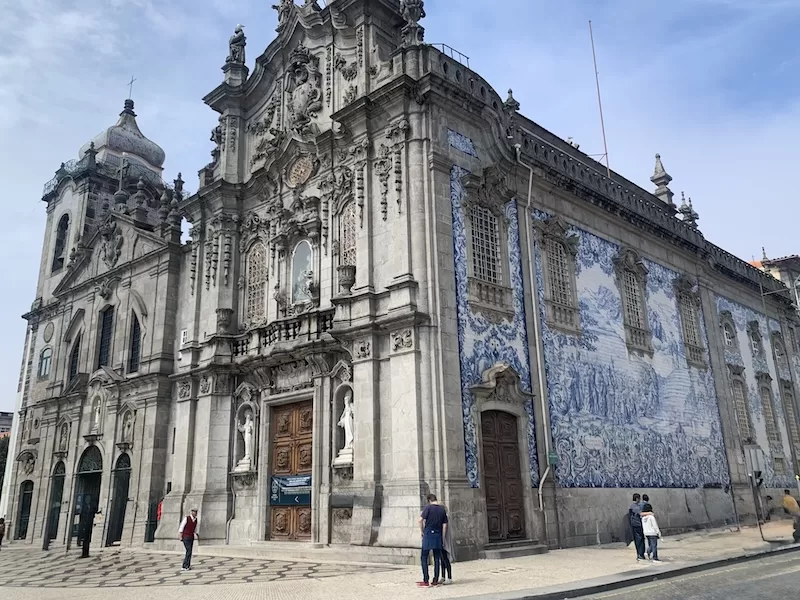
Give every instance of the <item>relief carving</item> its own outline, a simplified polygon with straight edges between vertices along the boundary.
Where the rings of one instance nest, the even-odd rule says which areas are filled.
[[[102,241],[100,250],[101,258],[109,269],[113,268],[117,263],[121,255],[121,249],[123,242],[123,236],[121,230],[115,221],[109,220],[100,227],[100,232]]]
[[[191,393],[191,382],[188,380],[185,380],[178,382],[178,397],[184,399],[190,397]]]
[[[358,359],[365,359],[371,357],[371,346],[370,341],[366,340],[360,340],[355,343],[354,348],[355,357]]]
[[[289,121],[292,131],[301,137],[315,136],[319,129],[313,125],[312,121],[323,108],[321,84],[321,74],[319,70],[319,59],[300,42],[289,58],[290,65],[286,77],[286,86],[285,91],[289,98],[288,103]]]
[[[391,333],[391,343],[392,351],[395,352],[413,348],[413,331],[410,329],[406,329]]]

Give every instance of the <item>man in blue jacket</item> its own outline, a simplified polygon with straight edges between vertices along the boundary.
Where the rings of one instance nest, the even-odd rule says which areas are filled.
[[[628,516],[635,546],[637,555],[637,561],[645,559],[645,539],[642,522],[641,515],[642,506],[641,501],[641,496],[637,493],[633,495],[633,501],[628,510]]]

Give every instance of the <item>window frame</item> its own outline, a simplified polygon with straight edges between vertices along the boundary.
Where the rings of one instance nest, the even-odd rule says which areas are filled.
[[[787,427],[787,432],[789,436],[790,444],[794,446],[796,453],[800,453],[800,420],[798,420],[798,412],[796,408],[794,392],[791,381],[783,381],[781,387],[781,394],[783,402],[783,406],[786,413]]]
[[[98,369],[104,366],[110,367],[113,357],[114,325],[115,309],[114,305],[108,305],[100,311],[100,315],[98,333],[98,342],[96,364]],[[110,314],[110,321],[107,334],[105,329],[106,323],[106,315]]]
[[[82,336],[82,332],[79,332],[76,336],[70,350],[67,368],[68,383],[74,381],[80,373],[80,357]]]
[[[728,366],[731,400],[731,404],[734,414],[734,419],[736,422],[740,440],[742,444],[750,444],[754,443],[754,432],[752,418],[749,407],[748,389],[746,381],[744,377],[744,368],[739,366],[729,365]],[[741,401],[737,400],[735,383],[739,385],[742,393]]]
[[[141,324],[135,311],[131,311],[131,321],[130,334],[128,346],[128,373],[138,373],[141,366],[141,341],[142,335]]]
[[[783,339],[781,332],[777,331],[772,331],[772,343],[773,353],[777,369],[788,369],[790,365],[787,351],[787,347]]]
[[[568,334],[579,335],[581,330],[577,277],[577,256],[580,240],[579,236],[572,232],[562,217],[556,216],[542,221],[536,221],[535,226],[541,258],[544,284],[546,321],[549,327],[557,329]],[[569,286],[570,302],[565,302],[558,298],[554,288],[553,271],[555,261],[553,257],[553,248],[558,248],[563,254],[564,263],[560,281]]]
[[[315,248],[310,239],[306,238],[301,238],[296,241],[293,246],[288,266],[289,276],[289,286],[288,293],[291,305],[296,307],[299,306],[305,306],[313,304],[315,300],[315,283],[316,273],[314,272],[315,260]],[[299,299],[295,297],[295,259],[298,248],[303,244],[307,244],[310,253],[309,262],[311,269],[309,270],[310,278],[310,284],[308,292],[308,298]]]
[[[780,446],[782,442],[782,437],[777,416],[777,412],[779,407],[775,400],[775,396],[772,389],[772,379],[770,375],[766,373],[758,373],[756,377],[758,385],[759,400],[761,403],[768,443],[770,447],[775,446]],[[765,392],[767,396],[765,399]]]
[[[649,314],[647,302],[647,279],[648,271],[641,256],[634,250],[628,247],[622,247],[613,261],[621,303],[621,309],[626,335],[626,344],[630,353],[653,356],[652,331],[649,324]],[[640,324],[633,324],[626,309],[628,297],[627,275],[632,276],[634,288],[639,298],[639,310],[642,319]]]
[[[47,346],[41,350],[39,354],[39,359],[37,367],[37,373],[38,379],[48,379],[52,371],[53,355],[53,351],[51,346]]]
[[[707,369],[706,354],[706,349],[703,343],[703,326],[701,300],[699,292],[694,282],[684,275],[680,275],[674,282],[677,309],[681,323],[682,337],[687,364],[702,369]],[[691,335],[689,317],[694,325],[694,340],[690,340]]]
[[[71,220],[69,213],[63,213],[60,218],[57,225],[51,264],[51,273],[56,273],[62,270],[65,266],[67,262],[67,250]],[[62,230],[62,223],[64,226]]]
[[[754,358],[757,357],[765,358],[765,355],[763,343],[763,337],[760,331],[760,323],[756,320],[748,322],[747,328],[748,340],[751,354]]]
[[[486,167],[480,177],[473,174],[466,175],[462,180],[465,192],[461,207],[464,226],[467,275],[467,294],[470,307],[491,322],[498,323],[504,320],[512,321],[516,315],[513,298],[513,292],[510,286],[510,263],[508,245],[510,223],[506,211],[506,204],[513,200],[504,178],[497,167]],[[498,275],[498,280],[493,282],[477,276],[474,248],[474,230],[473,211],[476,209],[486,210],[496,219],[497,229],[496,267]]]
[[[267,305],[269,274],[269,256],[267,244],[261,239],[257,237],[250,245],[245,254],[244,267],[245,275],[243,279],[243,296],[245,328],[257,327],[265,323],[267,319],[268,309]],[[253,282],[254,256],[259,252],[263,252],[263,260],[261,281]],[[250,296],[261,295],[261,304],[259,310],[255,310],[257,306]],[[260,284],[261,290],[256,289]]]

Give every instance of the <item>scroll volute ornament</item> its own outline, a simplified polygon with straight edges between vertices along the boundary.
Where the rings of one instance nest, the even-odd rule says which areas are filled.
[[[557,240],[563,244],[565,249],[573,259],[577,257],[580,241],[579,236],[570,231],[569,227],[565,221],[559,216],[554,216],[542,221],[534,221],[534,226],[538,235],[538,240],[541,244],[548,238]]]
[[[466,193],[463,206],[468,212],[476,205],[484,206],[489,209],[507,225],[507,218],[505,214],[504,205],[512,198],[512,192],[508,189],[506,178],[495,165],[484,169],[482,178],[470,173],[461,179]]]

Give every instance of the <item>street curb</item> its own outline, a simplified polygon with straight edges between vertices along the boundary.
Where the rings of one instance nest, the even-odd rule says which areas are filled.
[[[788,544],[772,549],[749,553],[706,562],[697,562],[655,573],[651,572],[644,574],[640,571],[629,571],[589,580],[579,587],[573,587],[575,583],[542,588],[535,590],[518,590],[514,592],[496,593],[461,597],[457,600],[563,600],[581,597],[676,577],[774,556],[800,551],[800,544]]]

